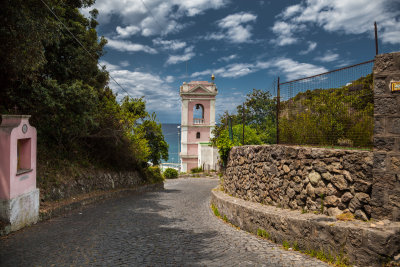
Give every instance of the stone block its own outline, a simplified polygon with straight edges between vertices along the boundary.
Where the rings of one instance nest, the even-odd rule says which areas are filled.
[[[383,73],[398,73],[400,68],[400,55],[399,51],[394,53],[389,53],[378,55],[375,58],[374,66],[373,71],[374,74],[379,75]]]
[[[375,152],[374,155],[373,163],[373,167],[374,169],[378,169],[382,171],[385,171],[386,167],[386,158],[387,154],[385,153],[381,153]]]
[[[360,220],[367,221],[368,219],[367,215],[361,210],[359,209],[355,211],[355,218]]]
[[[390,172],[393,172],[399,174],[400,172],[400,155],[396,155],[398,156],[391,156],[390,159]]]
[[[374,134],[377,135],[381,135],[385,133],[386,123],[386,118],[383,116],[375,116],[374,119]]]
[[[395,138],[391,137],[374,137],[374,147],[376,150],[385,151],[393,151],[395,148]]]
[[[340,202],[340,199],[338,197],[334,196],[326,196],[324,200],[324,204],[327,206],[332,206],[336,207]]]
[[[356,193],[355,196],[361,203],[365,204],[369,204],[370,200],[370,196],[368,194],[364,193]]]
[[[339,190],[343,190],[347,188],[348,186],[347,182],[344,177],[343,175],[334,175],[331,181],[333,185],[337,187]]]
[[[397,100],[394,96],[388,97],[381,97],[375,96],[374,99],[374,114],[377,115],[393,115],[397,113],[399,108],[398,105]]]
[[[400,134],[400,117],[395,117],[397,118],[389,118],[388,121],[388,132],[392,134]]]
[[[390,92],[389,88],[385,80],[386,79],[378,78],[380,79],[376,78],[374,82],[374,93],[375,95],[379,95],[386,94]]]
[[[344,203],[346,203],[350,201],[353,197],[353,195],[349,192],[347,192],[343,194],[341,198],[341,201]]]

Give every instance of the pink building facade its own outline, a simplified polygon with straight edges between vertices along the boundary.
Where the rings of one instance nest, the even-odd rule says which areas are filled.
[[[181,118],[181,151],[180,155],[181,161],[181,172],[187,172],[194,168],[202,166],[202,162],[199,161],[199,153],[201,144],[208,144],[212,135],[211,131],[215,126],[215,98],[218,92],[215,84],[205,81],[193,81],[189,83],[184,82],[180,89],[180,94],[182,103]],[[209,164],[213,164],[212,159]],[[204,160],[206,157],[202,156]]]

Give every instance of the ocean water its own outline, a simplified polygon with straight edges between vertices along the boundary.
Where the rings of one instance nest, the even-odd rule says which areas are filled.
[[[169,123],[165,123],[161,125],[165,141],[169,144],[169,157],[168,161],[162,161],[162,163],[179,163],[178,150],[179,148],[180,150],[180,128],[176,128],[181,124],[175,123],[173,124]]]

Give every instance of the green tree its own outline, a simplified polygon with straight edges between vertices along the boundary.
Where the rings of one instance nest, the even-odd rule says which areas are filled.
[[[161,124],[156,122],[156,117],[154,112],[149,119],[144,121],[141,127],[144,132],[144,138],[148,141],[148,145],[150,150],[149,160],[155,165],[159,165],[161,159],[167,161],[169,157],[168,151],[169,145],[164,139],[162,131]]]

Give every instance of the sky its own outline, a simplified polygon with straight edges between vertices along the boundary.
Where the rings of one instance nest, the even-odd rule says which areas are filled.
[[[82,11],[87,15],[90,9],[96,8],[99,12],[98,34],[109,40],[105,48],[106,53],[101,59],[100,64],[104,65],[114,79],[133,97],[144,97],[149,112],[155,112],[159,121],[163,123],[179,123],[181,111],[179,89],[183,82],[198,81],[210,81],[211,74],[215,74],[215,82],[219,92],[216,103],[217,117],[225,111],[234,112],[253,88],[273,91],[274,83],[279,75],[281,81],[287,81],[308,76],[373,59],[375,55],[374,20],[378,24],[379,53],[384,53],[400,51],[400,0],[307,0],[303,1],[267,0],[96,0],[95,5]],[[110,86],[120,99],[127,94],[111,79]]]

